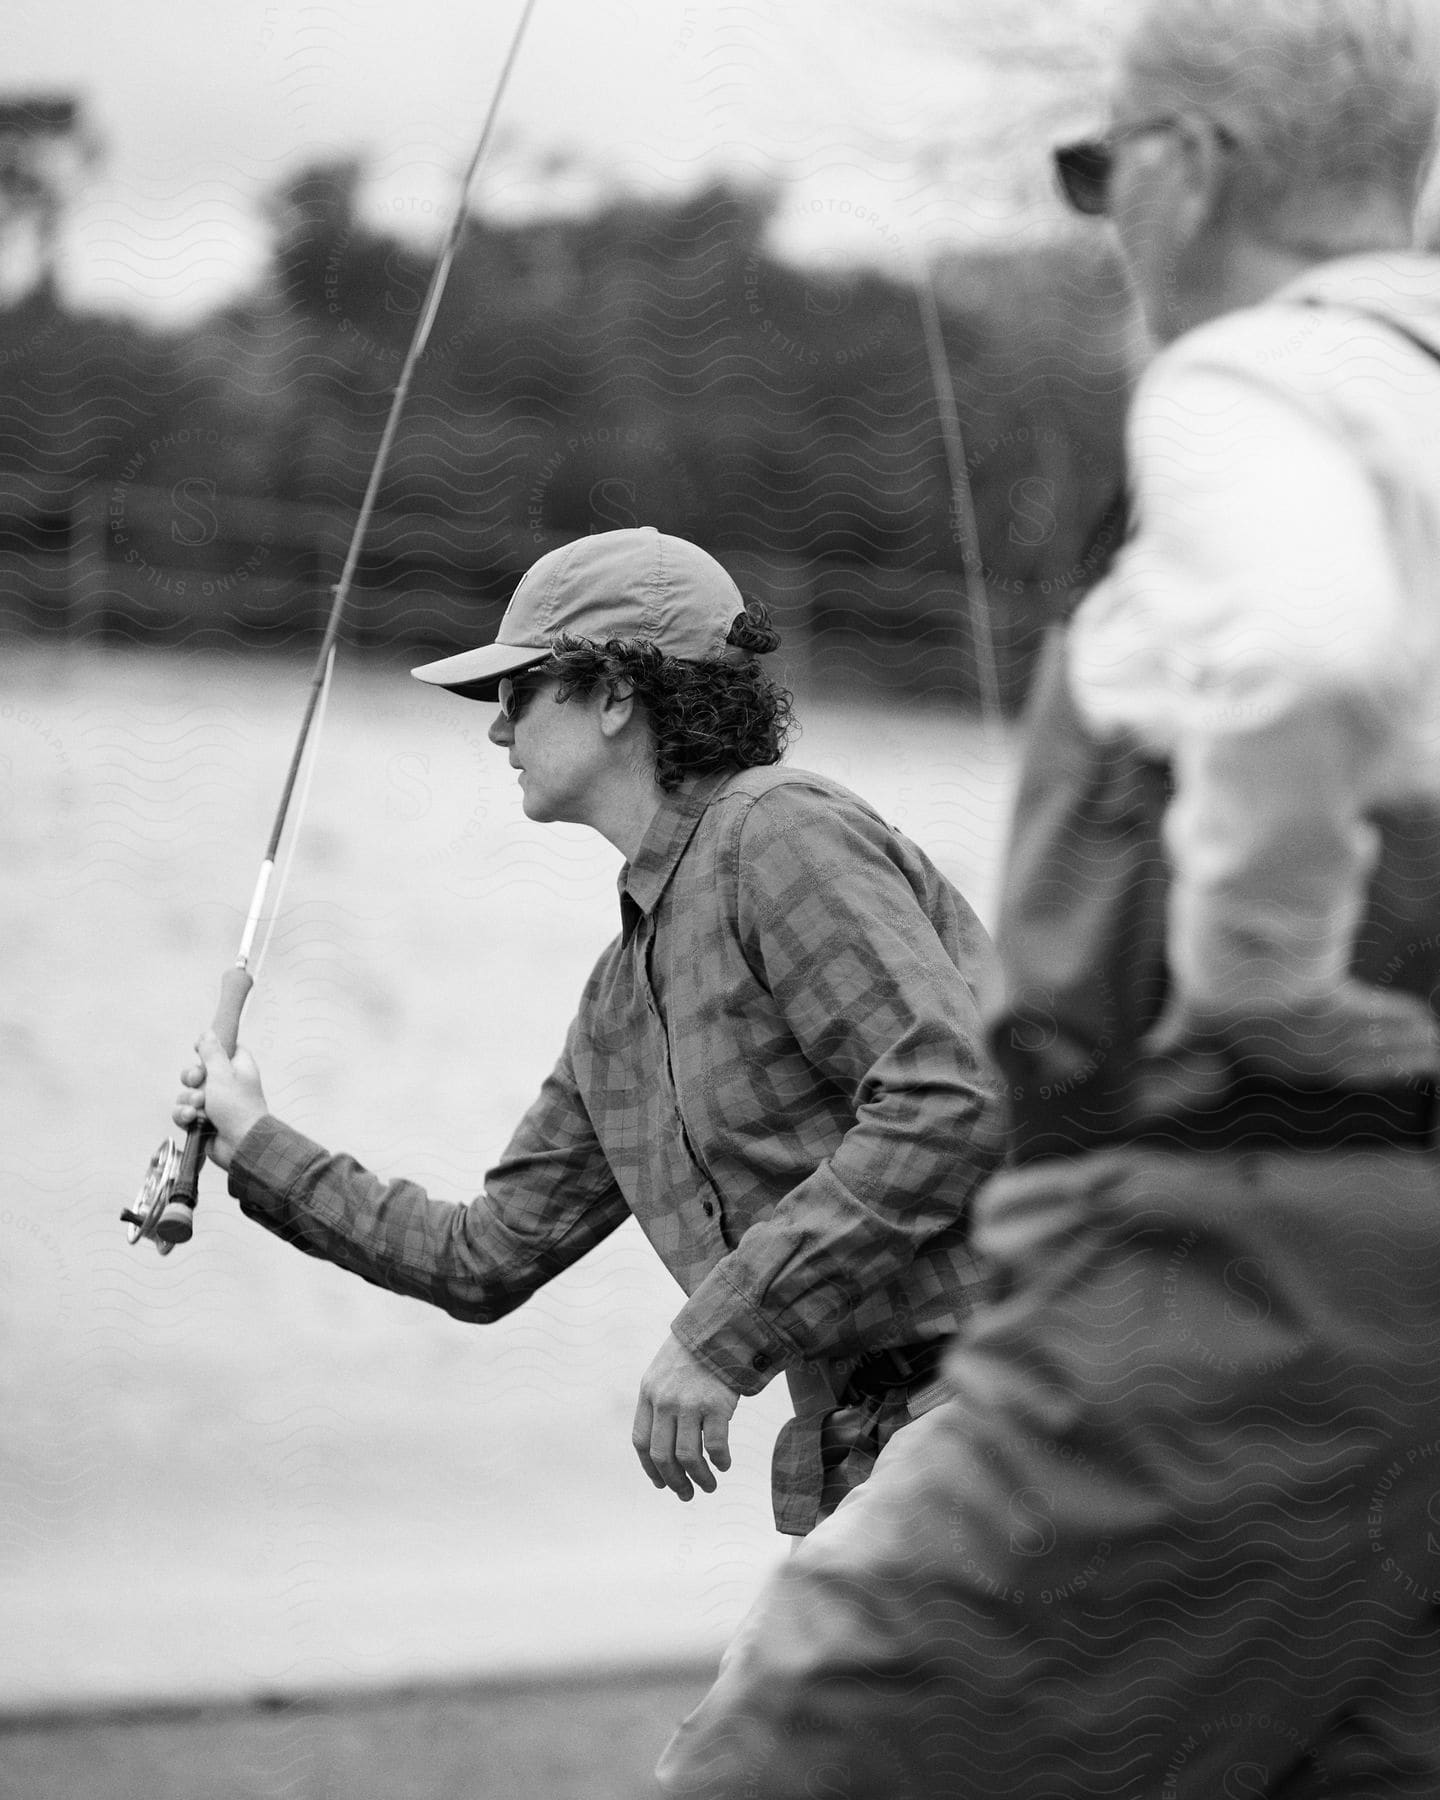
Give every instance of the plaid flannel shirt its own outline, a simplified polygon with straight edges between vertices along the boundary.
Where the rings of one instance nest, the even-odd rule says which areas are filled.
[[[978,1275],[968,1243],[967,1201],[1000,1156],[997,1110],[982,1044],[980,1006],[992,974],[992,949],[969,907],[924,855],[845,788],[804,771],[768,767],[706,778],[665,799],[637,855],[620,873],[621,931],[595,965],[560,1059],[477,1198],[465,1205],[434,1200],[406,1180],[383,1181],[268,1117],[253,1128],[236,1153],[229,1182],[245,1213],[303,1249],[469,1321],[488,1322],[512,1310],[633,1214],[688,1297],[672,1325],[677,1339],[734,1390],[751,1395],[786,1368],[798,1416],[777,1444],[773,1489],[779,1529],[804,1533],[817,1517],[822,1480],[818,1431],[860,1355],[953,1333]]]

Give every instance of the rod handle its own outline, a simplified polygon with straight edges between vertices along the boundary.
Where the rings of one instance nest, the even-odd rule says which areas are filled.
[[[197,1121],[187,1129],[178,1170],[170,1195],[156,1224],[155,1235],[160,1241],[171,1244],[188,1242],[193,1232],[193,1213],[197,1202],[199,1176],[214,1129],[207,1121]],[[244,969],[233,967],[221,979],[220,999],[212,1023],[212,1029],[229,1056],[235,1053],[241,1016],[253,983],[253,977]]]

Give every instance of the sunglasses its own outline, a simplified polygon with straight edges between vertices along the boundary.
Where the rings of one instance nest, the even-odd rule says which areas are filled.
[[[497,685],[497,694],[501,713],[504,719],[514,721],[548,676],[541,672],[530,670],[519,676],[501,678]]]
[[[1110,191],[1117,146],[1131,138],[1176,129],[1185,121],[1174,115],[1137,121],[1114,129],[1103,137],[1076,142],[1053,150],[1054,169],[1062,195],[1072,210],[1086,216],[1099,217],[1108,216],[1111,199]],[[1211,120],[1206,120],[1218,142],[1227,149],[1238,148],[1238,140],[1226,128]]]

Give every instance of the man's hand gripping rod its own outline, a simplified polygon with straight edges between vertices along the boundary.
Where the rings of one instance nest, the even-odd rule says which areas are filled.
[[[333,600],[310,688],[306,708],[234,966],[222,978],[220,1000],[212,1028],[229,1055],[235,1052],[241,1015],[254,980],[250,970],[256,936],[296,782],[311,732],[330,682],[338,633],[362,546],[413,377],[432,330],[466,218],[471,187],[492,136],[499,109],[537,0],[525,0],[452,216],[443,248],[433,270],[421,316],[401,371]],[[203,1119],[189,1126],[182,1148],[168,1136],[154,1154],[134,1205],[121,1211],[132,1244],[149,1239],[163,1255],[192,1236],[199,1174],[213,1128]]]

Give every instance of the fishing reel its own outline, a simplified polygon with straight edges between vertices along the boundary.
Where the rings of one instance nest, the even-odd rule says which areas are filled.
[[[191,1126],[183,1149],[171,1136],[162,1141],[152,1157],[133,1206],[122,1209],[120,1217],[129,1227],[129,1243],[153,1242],[162,1256],[192,1237],[198,1170],[204,1154],[204,1141],[208,1133],[204,1128]]]
[[[129,1243],[153,1242],[161,1255],[168,1255],[175,1245],[189,1242],[193,1234],[199,1177],[215,1128],[203,1117],[189,1124],[182,1144],[167,1136],[153,1154],[134,1204],[121,1210],[120,1219],[129,1227]],[[264,874],[270,866],[267,861],[248,922],[239,960],[221,979],[220,1003],[211,1027],[229,1055],[234,1055],[241,1013],[254,980],[244,967],[264,893]]]

